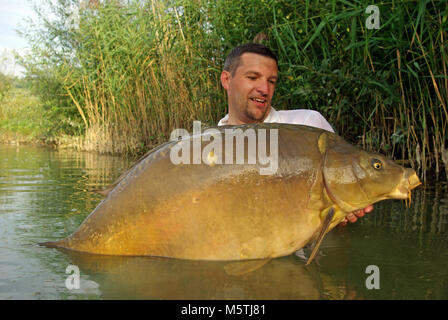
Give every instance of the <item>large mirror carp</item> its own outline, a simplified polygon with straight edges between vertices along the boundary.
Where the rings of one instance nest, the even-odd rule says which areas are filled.
[[[291,124],[252,124],[248,125],[216,127],[204,132],[170,141],[154,149],[145,156],[105,193],[106,197],[86,219],[74,233],[62,240],[43,244],[52,247],[59,247],[96,254],[154,256],[199,260],[234,260],[267,259],[288,255],[314,241],[315,247],[309,261],[313,258],[324,235],[344,219],[349,213],[385,199],[411,199],[411,190],[421,183],[414,170],[400,166],[380,154],[367,152],[346,142],[337,135],[321,129]],[[255,133],[255,138],[251,140],[250,133]],[[238,159],[243,154],[244,163]]]

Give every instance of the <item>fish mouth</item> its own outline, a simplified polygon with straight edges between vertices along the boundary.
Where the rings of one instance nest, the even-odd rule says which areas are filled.
[[[391,193],[390,193],[388,198],[395,199],[402,199],[409,200],[409,204],[410,206],[411,198],[411,190],[412,190],[422,184],[419,179],[416,173],[413,169],[406,169],[404,176],[403,182]]]

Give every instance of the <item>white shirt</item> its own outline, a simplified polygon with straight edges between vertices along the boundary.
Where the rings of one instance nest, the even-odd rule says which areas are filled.
[[[334,130],[328,122],[318,111],[305,109],[288,110],[284,110],[278,111],[271,106],[269,114],[263,122],[266,123],[284,123],[304,125],[320,128],[334,133]],[[218,126],[227,125],[228,123],[229,116],[228,114],[218,122]]]

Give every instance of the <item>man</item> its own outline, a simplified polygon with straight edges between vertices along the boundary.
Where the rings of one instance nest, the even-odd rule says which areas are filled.
[[[233,49],[225,60],[224,69],[221,75],[221,81],[222,85],[227,92],[228,98],[229,112],[224,118],[219,121],[218,125],[234,125],[265,122],[270,123],[288,123],[306,125],[320,128],[334,133],[334,130],[324,117],[318,111],[299,109],[300,110],[278,111],[271,106],[271,102],[278,77],[278,61],[276,56],[270,49],[263,45],[255,43],[247,43],[239,46]],[[348,220],[353,223],[360,217],[373,210],[373,206],[369,206],[364,209],[351,213],[340,225],[345,226]]]

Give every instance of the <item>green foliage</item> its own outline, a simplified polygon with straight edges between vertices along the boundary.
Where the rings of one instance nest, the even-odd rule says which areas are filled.
[[[267,35],[266,43],[279,55],[280,80],[273,105],[279,109],[311,108],[320,111],[344,137],[367,148],[381,151],[402,159],[407,158],[423,172],[434,164],[437,172],[441,166],[440,156],[446,143],[448,76],[446,69],[447,7],[438,1],[397,1],[378,4],[380,11],[380,29],[368,30],[365,25],[368,1],[327,1],[247,0],[211,1],[207,0],[137,1],[121,1],[115,0],[91,1],[57,0],[40,6],[42,24],[24,32],[33,46],[33,53],[23,60],[36,89],[45,103],[55,132],[79,133],[81,129],[97,150],[113,152],[140,152],[166,139],[175,127],[190,128],[193,119],[214,125],[226,112],[225,92],[220,88],[220,74],[225,56],[233,46],[250,41],[261,32]],[[78,15],[72,15],[72,8],[79,8]],[[44,8],[53,14],[45,14]]]
[[[3,74],[4,73],[0,73],[0,104],[3,103],[5,98],[8,94],[11,88],[11,81],[12,83],[11,77],[8,76]]]
[[[48,129],[50,126],[50,120],[45,115],[45,111],[36,96],[33,96],[28,88],[20,88],[20,80],[12,79],[11,82],[11,87],[8,93],[0,104],[0,133],[2,140],[6,137],[12,137],[13,139],[22,138],[27,141],[32,140],[47,140],[51,138]]]
[[[70,25],[67,21],[68,13],[67,8],[78,5],[76,1],[53,1],[48,0],[40,3],[40,7],[35,8],[41,23],[28,21],[27,29],[21,31],[22,36],[26,38],[31,46],[31,51],[27,55],[15,57],[26,70],[25,81],[33,94],[38,96],[48,123],[46,134],[50,137],[56,137],[62,134],[76,135],[83,131],[82,120],[71,100],[64,85],[64,80],[78,62],[73,57],[73,52],[76,47]]]

